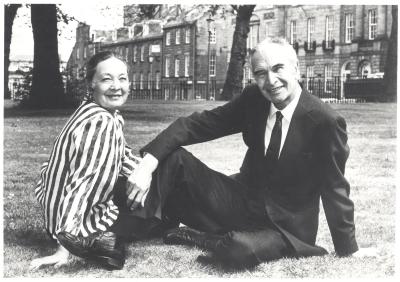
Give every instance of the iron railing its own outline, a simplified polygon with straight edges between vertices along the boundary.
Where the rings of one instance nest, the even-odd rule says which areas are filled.
[[[167,80],[165,79],[161,81],[146,81],[131,83],[130,92],[131,99],[162,100],[218,100],[222,91],[223,87],[225,81],[215,80],[210,80],[209,86],[209,90],[207,93],[207,84],[203,81],[193,81],[188,79],[177,81]],[[302,85],[305,86],[310,93],[326,101],[332,100],[339,101],[345,99],[345,96],[342,90],[343,88],[343,82],[339,76],[327,78],[317,76],[317,77],[302,78]],[[254,83],[252,80],[247,80],[242,83],[243,88],[249,84]]]

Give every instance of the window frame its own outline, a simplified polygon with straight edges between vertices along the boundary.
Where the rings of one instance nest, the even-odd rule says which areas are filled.
[[[170,66],[171,62],[170,63],[171,57],[167,55],[165,58],[165,70],[164,68],[165,73],[165,77],[169,77]]]
[[[166,34],[166,44],[165,42],[166,46],[170,46],[171,44],[171,31],[167,31]]]
[[[314,79],[315,75],[315,66],[313,65],[310,65],[306,66],[306,88],[311,94],[313,91],[312,87],[310,87],[312,82],[311,79],[311,78]]]
[[[190,43],[191,30],[190,27],[187,27],[185,31],[185,43],[188,44]]]
[[[145,47],[143,44],[140,48],[140,61],[143,62],[144,62],[144,55]]]
[[[345,16],[345,43],[351,43],[354,37],[355,28],[354,15],[353,13],[346,13]]]
[[[180,61],[179,57],[176,57],[174,61],[174,75],[175,77],[179,77],[180,65]]]
[[[369,10],[368,11],[368,36],[369,40],[373,40],[376,38],[377,32],[377,24],[378,22],[377,13],[376,9],[371,9]]]
[[[315,31],[315,17],[311,17],[307,18],[307,37],[308,49],[311,50],[313,46],[312,42],[314,41]]]
[[[216,54],[210,54],[209,69],[209,77],[215,77],[216,75]]]
[[[333,82],[333,65],[331,64],[325,64],[324,69],[324,91],[327,93],[332,93],[332,86],[330,85],[329,84]]]
[[[175,43],[176,45],[180,45],[181,37],[181,30],[179,29],[177,29],[175,33]]]
[[[296,20],[291,20],[290,23],[290,44],[293,45],[296,41],[297,43],[297,24]]]
[[[189,77],[190,60],[190,55],[189,53],[185,53],[184,56],[184,75],[185,77]]]
[[[217,34],[215,26],[214,28],[210,28],[210,44],[216,44],[217,42]]]

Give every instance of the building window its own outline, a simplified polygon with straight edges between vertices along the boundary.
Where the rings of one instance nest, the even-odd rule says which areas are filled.
[[[190,43],[190,34],[191,36],[190,28],[186,28],[185,33],[185,42],[186,44]]]
[[[326,16],[325,31],[325,48],[330,49],[328,48],[332,48],[333,33],[334,25],[334,19],[333,15],[329,15],[331,16]]]
[[[372,70],[371,67],[371,63],[368,61],[365,60],[360,63],[359,69],[361,77],[364,79],[368,78],[368,77]]]
[[[180,39],[181,31],[182,30],[178,29],[176,30],[175,43],[177,45],[181,44],[180,43]]]
[[[376,11],[374,8],[373,10],[369,10],[368,13],[369,32],[369,39],[372,40],[376,38],[377,28],[377,20]]]
[[[292,44],[293,45],[296,41],[297,43],[297,27],[296,22],[297,21],[293,20],[290,23],[290,44]]]
[[[244,86],[245,86],[251,83],[251,71],[249,66],[246,66],[243,71],[243,82]]]
[[[184,73],[185,77],[188,77],[189,75],[190,58],[190,57],[188,53],[187,52],[184,56]]]
[[[265,37],[267,38],[272,36],[272,22],[266,22],[265,29]]]
[[[140,73],[139,87],[141,91],[142,90],[144,89],[144,77],[143,73]]]
[[[128,60],[129,48],[127,47],[125,47],[125,62],[128,62]]]
[[[176,58],[175,61],[175,77],[179,77],[179,66],[180,62],[179,58]]]
[[[210,43],[212,44],[216,44],[216,28],[211,28],[210,31]]]
[[[80,52],[79,48],[79,46],[76,51],[76,59],[79,60],[79,50]]]
[[[158,70],[156,73],[155,82],[155,87],[158,91],[160,89],[161,79],[161,74]]]
[[[313,65],[311,66],[307,66],[306,69],[306,82],[307,90],[311,92],[313,91],[313,87],[314,73],[314,67]]]
[[[132,89],[136,90],[134,89],[136,89],[137,78],[136,73],[133,73],[132,76]]]
[[[84,47],[83,50],[84,51],[83,54],[83,58],[86,59],[87,55],[87,47]]]
[[[134,46],[133,53],[133,62],[137,62],[137,46]]]
[[[211,77],[215,77],[216,73],[216,56],[217,55],[213,54],[211,56],[210,54],[209,70],[209,76]]]
[[[307,39],[308,49],[311,50],[313,49],[313,45],[312,41],[314,40],[315,24],[315,18],[308,18],[307,21]]]
[[[250,30],[249,35],[247,41],[247,48],[252,49],[255,47],[259,40],[259,26],[258,24],[256,25],[252,25],[250,26]]]
[[[351,43],[354,37],[354,31],[355,27],[354,18],[352,13],[347,13],[349,14],[345,14],[345,43]]]
[[[147,89],[151,89],[152,83],[152,77],[151,72],[148,72],[147,87]]]
[[[169,77],[170,63],[170,57],[166,57],[165,60],[165,77]]]
[[[146,46],[142,45],[140,51],[140,61],[143,62],[144,60],[144,55],[145,47]]]
[[[325,71],[324,84],[325,92],[331,93],[332,92],[333,80],[332,66],[331,64],[327,64],[326,66],[325,64]]]
[[[168,47],[171,43],[171,32],[166,32],[166,44]]]

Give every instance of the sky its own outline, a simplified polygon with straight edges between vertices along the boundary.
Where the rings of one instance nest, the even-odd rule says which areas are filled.
[[[60,7],[63,12],[75,18],[80,21],[85,22],[96,29],[114,29],[123,26],[123,3],[116,1],[109,1],[99,0],[95,2],[91,1],[80,1],[80,3],[63,1]],[[30,19],[30,9],[24,5],[20,8],[14,21],[10,57],[11,59],[22,56],[33,59],[33,38]],[[67,61],[69,57],[75,42],[75,35],[77,24],[76,20],[69,23],[70,24],[59,23],[58,28],[62,34],[59,37],[59,53],[63,61]]]

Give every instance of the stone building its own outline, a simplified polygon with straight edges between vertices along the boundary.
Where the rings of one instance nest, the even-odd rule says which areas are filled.
[[[219,99],[219,95],[222,90],[229,62],[236,16],[229,12],[230,6],[226,6],[227,13],[210,16],[206,7],[173,5],[162,5],[156,12],[153,20],[141,22],[130,18],[132,6],[124,7],[124,20],[125,26],[114,31],[91,31],[89,26],[82,24],[77,28],[77,41],[68,64],[72,78],[78,79],[83,77],[85,60],[99,50],[113,50],[128,61],[132,98],[189,100],[194,99]],[[379,5],[257,5],[250,22],[250,30],[247,41],[248,49],[254,48],[257,43],[268,37],[278,36],[287,38],[298,54],[302,79],[305,87],[317,96],[339,98],[343,97],[344,82],[348,79],[359,79],[373,77],[382,78],[391,28],[391,6]],[[244,68],[243,85],[252,82],[251,69],[247,58]]]

